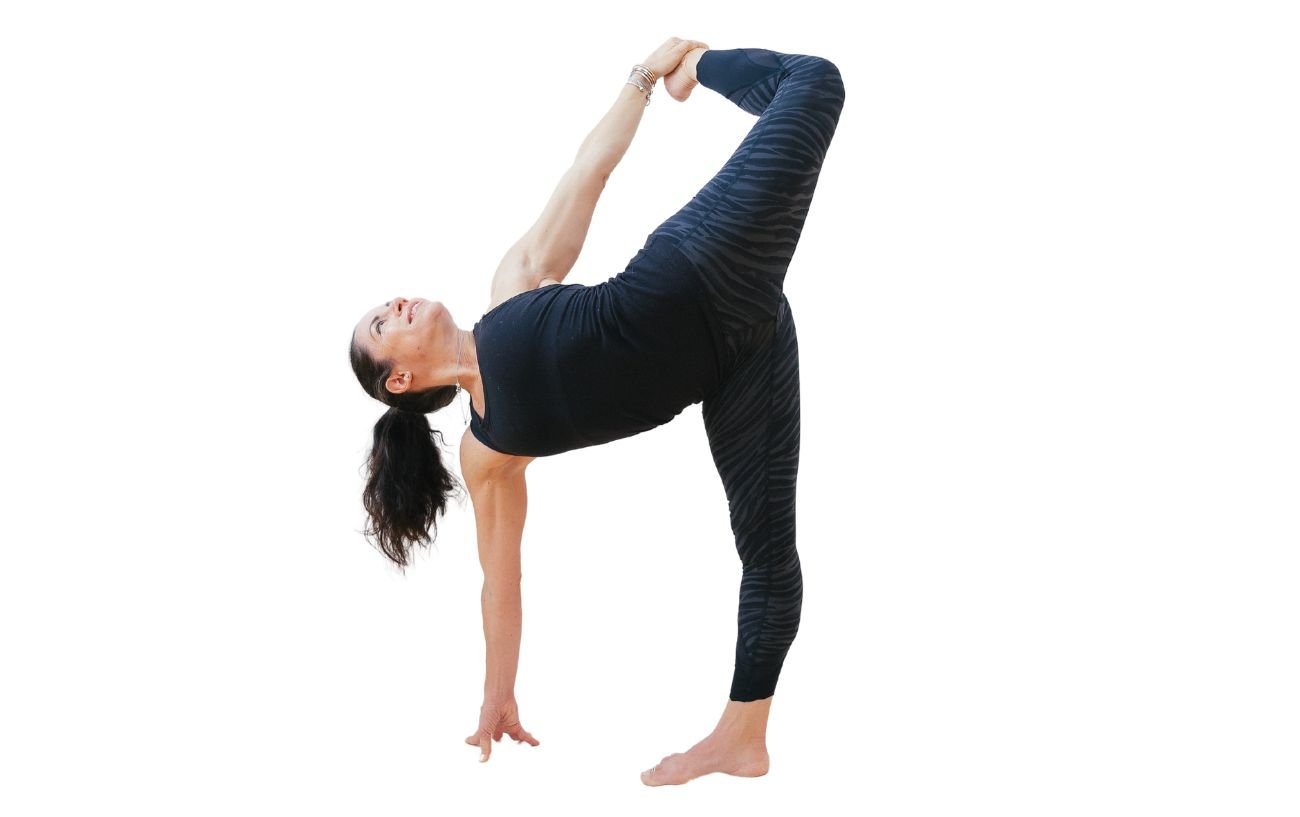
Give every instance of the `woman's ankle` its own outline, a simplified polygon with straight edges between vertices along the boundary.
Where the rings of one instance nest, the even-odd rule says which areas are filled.
[[[698,82],[696,67],[701,56],[710,49],[702,47],[690,50],[683,59],[685,70],[688,77],[693,81]]]
[[[743,738],[761,740],[765,739],[766,729],[769,717],[772,697],[748,702],[729,701],[714,733],[725,734],[734,738]]]

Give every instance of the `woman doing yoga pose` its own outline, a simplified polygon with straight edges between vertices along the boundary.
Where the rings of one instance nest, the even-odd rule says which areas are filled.
[[[592,131],[534,227],[507,253],[492,281],[490,308],[469,331],[459,328],[441,302],[396,298],[366,313],[354,329],[350,350],[353,369],[367,393],[391,407],[376,425],[364,500],[380,549],[397,564],[406,566],[411,546],[427,539],[457,482],[444,466],[425,414],[451,403],[460,388],[470,392],[472,418],[460,446],[461,471],[473,502],[484,582],[482,604],[487,651],[485,691],[478,732],[465,739],[486,759],[501,734],[538,745],[519,720],[514,693],[521,625],[520,546],[526,511],[525,469],[533,459],[628,437],[668,422],[687,406],[700,402],[710,449],[728,499],[730,519],[743,569],[733,678],[725,711],[712,733],[688,751],[666,757],[641,777],[649,785],[681,783],[712,771],[752,777],[768,771],[765,729],[777,679],[799,625],[803,584],[795,539],[795,499],[800,437],[799,360],[794,318],[782,289],[843,104],[844,87],[837,67],[825,58],[753,48],[711,50],[703,43],[672,38],[635,69],[611,109]],[[660,75],[670,95],[683,102],[698,82],[759,118],[723,167],[688,203],[654,230],[623,271],[597,286],[562,283],[580,252],[604,182],[625,153]]]

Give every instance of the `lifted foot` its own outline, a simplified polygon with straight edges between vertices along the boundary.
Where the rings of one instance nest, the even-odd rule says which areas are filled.
[[[698,83],[696,76],[696,64],[707,48],[697,48],[687,53],[677,68],[663,77],[664,89],[677,101],[684,102]]]

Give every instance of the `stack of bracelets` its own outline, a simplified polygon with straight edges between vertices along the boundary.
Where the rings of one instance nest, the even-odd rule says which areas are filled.
[[[625,84],[630,84],[636,86],[645,93],[645,105],[649,105],[653,87],[657,79],[655,72],[640,64],[635,64],[632,69],[630,76]]]

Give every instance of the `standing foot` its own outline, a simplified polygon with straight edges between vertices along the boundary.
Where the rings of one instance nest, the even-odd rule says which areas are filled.
[[[648,786],[679,785],[704,775],[717,772],[740,777],[758,777],[766,774],[769,769],[769,755],[762,741],[753,741],[742,744],[724,745],[710,736],[697,744],[685,753],[676,753],[666,756],[653,768],[641,773],[642,782]]]
[[[758,777],[766,774],[769,769],[769,757],[766,746],[766,726],[772,700],[770,696],[765,699],[749,702],[729,701],[721,719],[711,734],[684,753],[677,753],[666,756],[653,768],[642,773],[642,782],[648,786],[679,785],[704,775],[716,772],[742,777]]]

